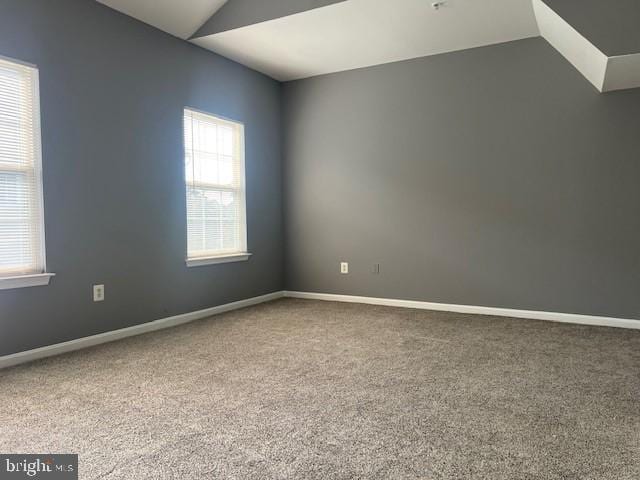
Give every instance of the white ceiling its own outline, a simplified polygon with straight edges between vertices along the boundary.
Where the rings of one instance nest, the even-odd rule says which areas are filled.
[[[99,2],[128,15],[151,25],[180,38],[187,39],[213,15],[228,0],[96,0]]]
[[[350,0],[337,4],[192,40],[196,44],[231,58],[280,80],[290,80],[385,63],[520,39],[539,35],[531,0],[448,0],[438,11],[431,8],[432,0]]]
[[[540,0],[533,0],[534,9],[542,36],[555,48],[601,92],[634,88],[640,87],[640,54],[632,54],[610,57],[606,55],[588,39],[581,34],[547,5]]]
[[[447,0],[442,8],[434,10],[431,5],[436,0],[349,0],[344,2],[192,40],[192,42],[265,73],[279,80],[289,80],[503,42],[540,35],[530,0]],[[188,38],[227,0],[98,0],[105,4],[179,37]]]

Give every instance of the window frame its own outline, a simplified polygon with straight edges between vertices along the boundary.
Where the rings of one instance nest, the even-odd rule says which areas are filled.
[[[185,192],[185,217],[186,247],[185,262],[188,267],[198,267],[208,265],[246,261],[253,255],[248,250],[248,229],[246,201],[246,177],[245,154],[245,126],[243,122],[188,106],[184,106],[183,111],[183,124],[182,128],[183,147],[182,168]],[[234,130],[238,129],[240,151],[238,155],[239,171],[239,177],[238,188],[188,180],[186,173],[187,145],[185,144],[186,132],[184,120],[188,113],[209,117],[217,124],[230,125]],[[238,194],[240,198],[239,213],[240,217],[239,222],[240,229],[239,236],[240,250],[227,251],[202,255],[196,255],[190,256],[188,238],[189,227],[188,194],[189,188],[214,189],[232,191]]]
[[[19,270],[8,272],[4,274],[0,272],[0,290],[49,285],[50,279],[56,274],[47,272],[46,242],[45,221],[42,154],[41,115],[40,94],[39,69],[37,65],[20,60],[0,55],[0,60],[31,69],[33,74],[33,129],[32,133],[34,152],[33,167],[29,168],[18,166],[12,169],[0,168],[0,172],[13,171],[23,172],[27,175],[34,175],[36,189],[35,193],[37,197],[35,206],[38,210],[40,227],[40,247],[41,268],[37,270]]]

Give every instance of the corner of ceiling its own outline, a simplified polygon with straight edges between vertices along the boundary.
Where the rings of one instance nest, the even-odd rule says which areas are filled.
[[[587,80],[593,84],[600,93],[640,87],[640,53],[636,54],[610,57],[606,55],[595,45],[573,27],[542,0],[532,0],[534,11],[540,34],[574,66]]]

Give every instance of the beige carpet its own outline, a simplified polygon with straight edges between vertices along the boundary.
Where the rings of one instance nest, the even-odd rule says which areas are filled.
[[[635,331],[359,305],[287,299],[219,316],[211,319],[62,356],[0,372],[0,450],[4,453],[79,453],[81,479],[494,479],[640,479],[640,332]]]

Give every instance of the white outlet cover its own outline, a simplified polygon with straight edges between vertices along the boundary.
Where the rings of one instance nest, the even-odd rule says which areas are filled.
[[[349,272],[349,264],[346,262],[341,262],[340,267],[341,274],[348,274]]]
[[[95,302],[99,302],[104,301],[105,296],[105,292],[104,285],[94,285],[93,288],[93,301]]]

